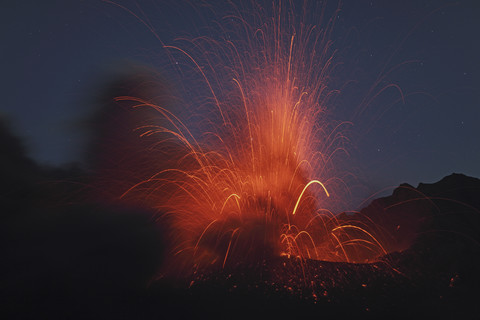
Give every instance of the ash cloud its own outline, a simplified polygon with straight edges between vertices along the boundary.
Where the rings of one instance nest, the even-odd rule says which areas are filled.
[[[62,167],[48,167],[39,165],[29,157],[20,139],[14,134],[6,121],[2,120],[0,124],[0,141],[2,148],[0,155],[0,229],[2,248],[1,278],[2,314],[8,318],[36,318],[40,317],[69,318],[74,317],[89,318],[93,315],[110,317],[123,316],[130,313],[133,306],[139,304],[152,280],[156,277],[164,255],[162,233],[155,221],[155,214],[151,211],[133,204],[117,203],[109,199],[94,196],[93,171],[74,164]]]

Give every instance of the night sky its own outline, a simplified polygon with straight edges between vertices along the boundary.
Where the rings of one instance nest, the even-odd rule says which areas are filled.
[[[480,5],[475,1],[356,1],[344,1],[332,39],[339,48],[347,48],[340,58],[358,69],[343,81],[356,80],[365,93],[382,68],[405,64],[387,77],[386,82],[398,84],[406,95],[405,102],[393,103],[399,99],[398,91],[388,90],[370,105],[366,114],[356,120],[351,132],[352,144],[350,152],[355,174],[368,189],[366,194],[405,182],[415,185],[419,182],[434,182],[455,171],[480,178],[480,100],[479,71],[480,43],[477,38],[480,27]],[[85,129],[82,124],[92,110],[91,102],[103,80],[124,62],[143,64],[162,69],[168,62],[160,42],[137,18],[117,6],[97,0],[27,1],[1,1],[0,18],[2,22],[0,59],[2,103],[0,113],[9,120],[16,134],[23,138],[31,156],[42,164],[60,165],[83,160]],[[163,43],[172,44],[175,37],[185,34],[202,34],[202,24],[210,18],[208,11],[169,1],[117,1],[151,21]],[[360,94],[340,101],[337,118],[350,121],[346,106],[358,107]]]

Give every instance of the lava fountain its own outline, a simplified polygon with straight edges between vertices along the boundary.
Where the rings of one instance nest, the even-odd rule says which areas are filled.
[[[150,174],[132,183],[120,196],[125,200],[142,201],[159,211],[159,220],[167,226],[173,265],[199,268],[214,265],[224,268],[239,263],[254,263],[277,256],[334,261],[355,262],[370,261],[386,253],[371,226],[339,221],[325,205],[339,200],[337,195],[347,186],[338,175],[336,159],[346,154],[347,138],[342,130],[351,123],[332,120],[330,108],[339,90],[331,88],[330,79],[339,63],[331,36],[335,23],[335,14],[329,19],[324,18],[326,5],[322,4],[313,16],[305,3],[300,13],[293,10],[293,3],[278,1],[268,10],[255,3],[246,9],[232,4],[231,13],[218,20],[218,31],[212,36],[179,39],[175,45],[163,45],[176,68],[183,66],[182,74],[191,76],[198,83],[195,89],[204,93],[185,107],[194,120],[182,118],[166,106],[132,95],[116,96],[117,103],[128,103],[133,110],[154,110],[162,120],[161,124],[152,122],[136,127],[136,134],[153,142],[148,149],[162,156],[148,158],[151,164]],[[308,24],[312,17],[323,20],[318,24]]]

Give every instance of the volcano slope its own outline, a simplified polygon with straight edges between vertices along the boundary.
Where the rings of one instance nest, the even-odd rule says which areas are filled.
[[[433,184],[420,183],[416,188],[404,183],[394,190],[392,195],[377,199],[356,214],[340,214],[338,220],[375,223],[390,238],[386,243],[389,253],[373,262],[360,263],[329,262],[281,257],[262,262],[255,266],[239,264],[222,269],[212,267],[212,270],[196,273],[193,280],[181,286],[175,286],[165,280],[159,280],[150,287],[148,295],[150,301],[161,301],[166,310],[189,317],[201,313],[211,316],[230,314],[248,316],[275,316],[286,317],[304,315],[350,316],[360,314],[371,315],[418,316],[422,315],[444,317],[462,316],[469,318],[478,313],[478,297],[480,258],[480,180],[460,174],[452,174]]]

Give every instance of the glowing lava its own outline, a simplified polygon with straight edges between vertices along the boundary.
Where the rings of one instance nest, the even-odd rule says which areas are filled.
[[[134,101],[134,108],[153,108],[166,120],[167,125],[153,124],[136,128],[143,136],[158,137],[152,147],[162,156],[152,161],[155,172],[132,186],[121,196],[125,199],[141,198],[162,213],[160,218],[168,227],[175,269],[180,261],[186,266],[227,265],[242,262],[252,263],[280,255],[332,261],[361,262],[383,255],[385,250],[368,227],[338,221],[335,214],[324,208],[327,201],[337,201],[336,192],[345,186],[336,175],[335,159],[343,152],[346,139],[342,132],[345,123],[332,121],[327,108],[338,91],[330,88],[329,78],[338,63],[330,38],[335,19],[330,19],[324,26],[309,24],[306,7],[300,16],[288,11],[284,2],[273,5],[272,14],[255,5],[255,10],[267,18],[258,21],[258,16],[236,8],[219,23],[221,31],[214,38],[202,37],[178,41],[184,45],[165,46],[173,60],[181,63],[194,79],[202,79],[195,90],[207,91],[199,101],[193,101],[189,110],[196,120],[195,131],[201,128],[201,134],[194,134],[191,127],[166,107],[132,96],[117,97],[117,101]]]

